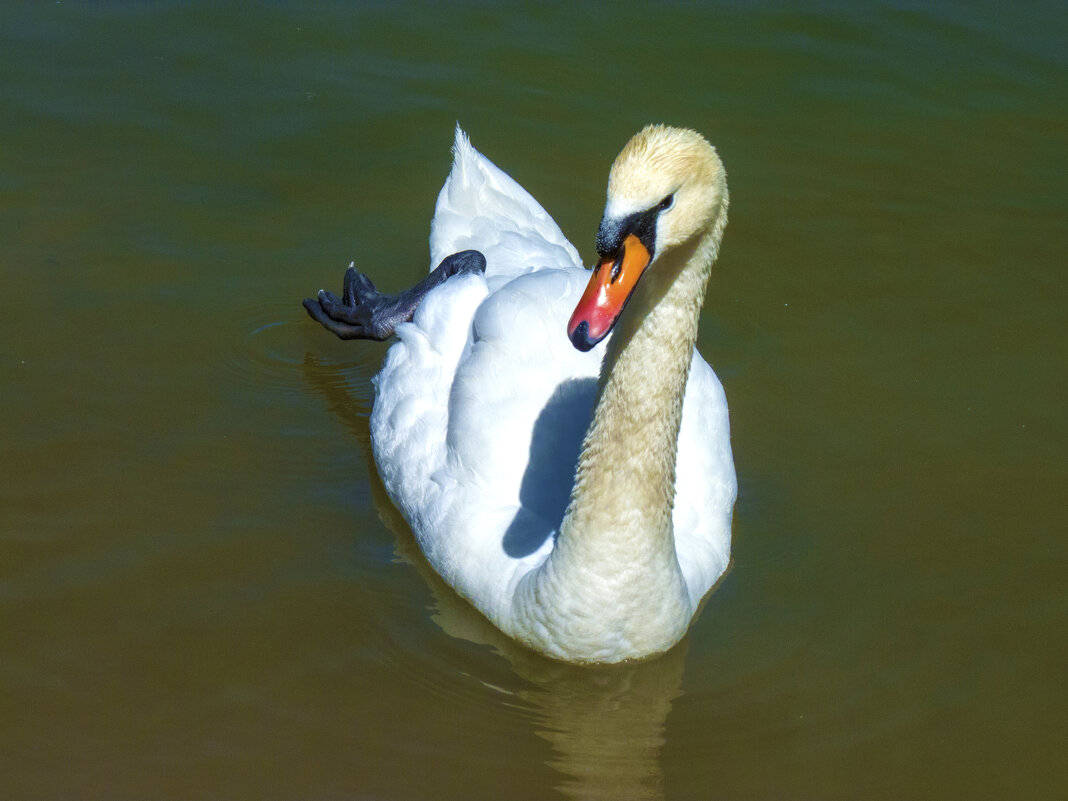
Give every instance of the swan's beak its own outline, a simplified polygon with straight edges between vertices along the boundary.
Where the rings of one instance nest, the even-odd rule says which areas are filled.
[[[594,269],[589,283],[571,317],[568,326],[568,335],[574,346],[581,351],[589,351],[610,332],[631,295],[639,279],[651,261],[651,253],[637,236],[632,233],[626,236],[618,252],[603,258]]]

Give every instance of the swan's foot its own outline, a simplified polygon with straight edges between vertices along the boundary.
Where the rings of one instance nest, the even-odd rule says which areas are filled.
[[[379,292],[368,277],[359,272],[351,265],[345,273],[342,298],[320,289],[316,298],[307,298],[302,303],[310,316],[341,339],[369,339],[381,341],[390,338],[400,323],[410,321],[418,305],[426,294],[452,276],[462,273],[483,273],[486,267],[485,257],[478,250],[465,250],[448,256],[424,279],[414,287],[391,296]]]

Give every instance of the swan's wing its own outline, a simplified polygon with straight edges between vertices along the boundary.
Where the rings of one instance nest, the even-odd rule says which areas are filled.
[[[476,150],[457,125],[452,170],[439,195],[431,230],[431,269],[447,255],[466,249],[479,249],[487,258],[486,276],[457,276],[433,291],[420,303],[412,322],[397,327],[398,341],[391,347],[382,370],[376,378],[376,397],[371,424],[375,457],[386,488],[414,529],[419,529],[418,519],[428,514],[440,489],[429,477],[444,465],[448,402],[457,366],[472,340],[472,323],[476,310],[491,290],[536,267],[581,267],[578,254],[546,212],[521,186]]]
[[[381,370],[375,378],[376,395],[370,421],[373,454],[386,490],[413,530],[425,529],[434,522],[428,516],[441,488],[431,482],[430,475],[444,464],[449,395],[457,365],[469,344],[471,323],[476,310],[488,293],[483,275],[465,274],[453,277],[429,293],[419,305],[411,322],[400,324],[396,330],[397,341],[390,347]]]
[[[487,278],[491,289],[495,289],[507,280],[536,268],[550,267],[559,268],[583,266],[578,254],[553,220],[530,194],[471,145],[465,133],[457,126],[453,149],[454,159],[452,169],[438,197],[430,238],[431,269],[452,253],[467,249],[479,249],[487,259]]]
[[[565,324],[588,278],[576,251],[546,212],[522,187],[478,152],[457,127],[452,170],[438,198],[431,234],[431,267],[451,253],[473,247],[487,257],[486,276],[457,276],[426,295],[411,322],[397,327],[397,337],[376,380],[376,399],[370,422],[375,460],[387,491],[411,526],[428,560],[447,581],[487,613],[490,606],[511,596],[506,587],[547,555],[568,497],[578,449],[588,421],[602,350],[582,355],[569,344]],[[531,455],[533,432],[558,424],[562,429],[547,437],[548,453]]]
[[[579,270],[542,270],[520,276],[485,298],[474,319],[471,346],[460,361],[449,398],[445,465],[430,478],[442,490],[434,510],[435,530],[417,534],[427,556],[446,580],[490,615],[507,613],[496,607],[509,603],[519,579],[548,556],[568,502],[580,446],[591,416],[602,354],[577,352],[566,336],[566,322],[589,276]]]
[[[673,516],[678,557],[694,608],[727,568],[730,556],[732,510],[737,492],[737,482],[730,443],[728,410],[724,390],[713,370],[695,350],[684,400],[677,461],[675,506]]]

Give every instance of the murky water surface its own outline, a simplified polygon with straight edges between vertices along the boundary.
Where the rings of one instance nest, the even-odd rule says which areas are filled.
[[[520,8],[340,4],[328,8],[65,4],[11,6],[0,12],[0,790],[4,798],[746,799],[1062,798],[1068,790],[1066,707],[1066,318],[1068,25],[1063,5],[955,4],[565,4]],[[574,669],[512,648],[430,574],[372,472],[366,425],[384,345],[337,342],[307,319],[298,302],[356,260],[390,290],[412,283],[426,269],[428,225],[458,119],[478,147],[532,191],[590,262],[608,167],[620,145],[648,120],[696,126],[718,145],[731,178],[731,221],[703,317],[700,346],[727,386],[740,486],[732,567],[680,648],[656,661],[610,669]]]

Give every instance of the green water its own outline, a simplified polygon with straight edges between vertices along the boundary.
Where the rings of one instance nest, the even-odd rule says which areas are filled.
[[[1068,243],[1068,16],[1062,4],[768,4],[616,4],[431,6],[6,5],[0,16],[0,798],[506,799],[583,798],[751,799],[1062,798],[1068,791],[1065,627],[1068,608],[1065,248]],[[298,303],[355,259],[387,290],[413,283],[426,269],[428,225],[458,119],[478,147],[542,201],[589,263],[610,159],[645,122],[692,125],[717,145],[731,181],[731,219],[702,320],[700,347],[726,384],[740,485],[731,570],[680,647],[652,663],[588,671],[553,664],[508,645],[430,574],[373,475],[366,421],[384,345],[337,342],[306,318]]]

